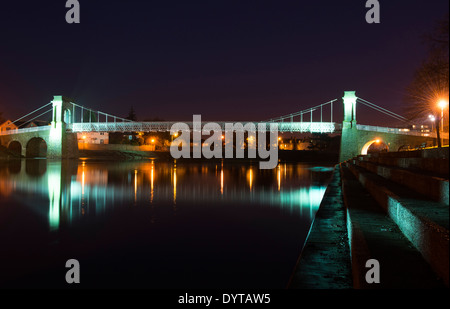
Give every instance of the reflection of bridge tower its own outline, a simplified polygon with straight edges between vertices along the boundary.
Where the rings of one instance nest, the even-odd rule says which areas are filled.
[[[48,142],[48,151],[47,156],[50,158],[56,158],[77,157],[78,153],[77,136],[73,133],[67,133],[66,130],[67,124],[71,123],[72,119],[71,115],[73,108],[73,104],[67,99],[61,96],[55,96],[52,102],[53,108],[52,119]]]
[[[57,160],[53,162],[48,162],[47,168],[49,203],[49,212],[48,214],[50,230],[55,230],[59,229],[61,224],[65,224],[70,223],[72,216],[72,198],[71,181],[72,175],[76,175],[77,163],[70,160],[64,161]],[[68,220],[70,222],[64,222]]]

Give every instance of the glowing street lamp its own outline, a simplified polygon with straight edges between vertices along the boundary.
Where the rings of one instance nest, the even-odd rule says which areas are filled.
[[[444,99],[440,100],[440,102],[439,100],[438,105],[441,109],[443,111],[444,108],[448,105],[448,101]]]
[[[434,129],[434,124],[436,120],[435,116],[433,115],[429,115],[428,117],[430,120],[432,124],[432,129],[431,131],[435,130]]]

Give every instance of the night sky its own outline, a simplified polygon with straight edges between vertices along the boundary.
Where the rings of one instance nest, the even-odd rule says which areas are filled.
[[[403,115],[402,98],[414,72],[426,55],[426,48],[421,39],[449,9],[449,0],[381,0],[381,24],[367,24],[365,18],[365,0],[317,1],[249,1],[245,0],[175,1],[136,1],[79,0],[81,8],[81,24],[67,24],[65,0],[3,1],[0,6],[0,110],[5,118],[15,119],[51,101],[54,95],[64,95],[72,98],[79,104],[119,116],[126,116],[132,105],[140,120],[157,117],[167,120],[192,120],[193,113],[202,115],[203,120],[262,120],[308,108],[341,97],[344,90],[356,90],[358,96]],[[358,111],[358,122],[365,124],[383,124],[387,119],[375,111],[362,106]]]

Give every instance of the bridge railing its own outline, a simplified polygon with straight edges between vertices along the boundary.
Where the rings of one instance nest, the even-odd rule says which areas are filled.
[[[95,123],[91,122],[89,123],[73,123],[67,126],[74,132],[154,132],[169,132],[173,125],[180,122],[100,122]],[[332,122],[282,122],[278,124],[278,132],[302,132],[325,133],[332,133],[340,129],[340,125]],[[267,132],[270,128],[271,123],[267,122],[242,122],[242,124],[253,123],[257,129],[259,123],[265,123]],[[230,122],[214,122],[220,125],[221,129],[225,132],[225,124]],[[192,122],[186,122],[186,123],[191,131],[193,127]],[[202,122],[202,126],[208,122]],[[181,125],[179,130],[182,130]]]
[[[376,132],[390,133],[408,135],[419,136],[436,137],[436,133],[434,132],[428,132],[412,131],[408,129],[394,128],[384,127],[365,125],[361,125],[357,124],[357,129],[360,130]]]
[[[50,130],[51,126],[49,125],[47,126],[42,126],[26,128],[9,130],[0,132],[0,135],[7,135],[23,133],[36,132],[38,132]]]

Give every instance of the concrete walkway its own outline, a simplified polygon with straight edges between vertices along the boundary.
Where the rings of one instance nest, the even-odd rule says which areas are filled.
[[[287,288],[332,289],[359,288],[366,289],[407,288],[448,288],[449,259],[448,254],[449,233],[448,172],[439,167],[448,166],[448,148],[406,152],[375,154],[351,159],[336,166],[331,181],[312,226],[308,238],[291,279]],[[380,283],[368,283],[365,276],[371,268],[366,266],[366,262],[372,259],[378,260]]]
[[[351,266],[346,223],[346,212],[342,197],[340,170],[336,166],[333,174],[313,223],[306,242],[299,259],[294,273],[289,284],[289,288],[342,289],[347,289],[352,288]]]

